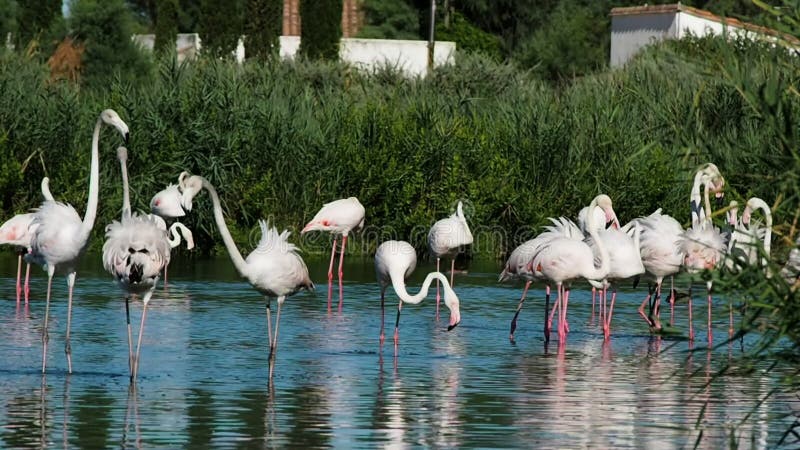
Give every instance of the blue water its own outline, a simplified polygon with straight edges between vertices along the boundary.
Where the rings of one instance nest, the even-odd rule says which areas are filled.
[[[472,263],[468,273],[456,275],[456,290],[461,300],[462,324],[447,333],[446,314],[436,323],[434,298],[403,308],[397,354],[391,341],[397,302],[391,288],[387,297],[387,342],[379,346],[380,303],[371,260],[354,258],[345,265],[344,310],[327,312],[326,261],[309,262],[317,292],[296,294],[285,302],[282,312],[273,386],[268,385],[265,300],[236,276],[228,259],[172,260],[168,288],[158,290],[148,308],[139,378],[134,390],[129,385],[124,300],[95,257],[90,254],[77,277],[72,336],[74,374],[67,376],[63,349],[66,318],[66,286],[63,278],[55,279],[50,327],[50,347],[47,375],[41,375],[41,337],[46,279],[36,268],[29,307],[16,305],[14,286],[16,259],[3,255],[0,262],[0,384],[0,447],[143,447],[409,448],[413,447],[620,448],[726,448],[734,440],[740,448],[774,448],[800,410],[797,396],[778,393],[761,402],[789,368],[736,370],[750,341],[706,350],[705,301],[695,299],[695,347],[680,337],[653,337],[635,311],[645,292],[628,287],[618,296],[609,343],[592,318],[590,292],[577,285],[570,298],[570,334],[563,346],[555,339],[546,347],[543,338],[543,290],[533,289],[521,315],[515,343],[508,342],[509,323],[521,293],[521,286],[497,284],[498,263]],[[715,299],[715,344],[727,338],[727,298]],[[686,335],[686,303],[676,308],[676,333]],[[413,293],[431,266],[423,263],[409,282]],[[132,321],[138,326],[142,302],[132,302]],[[716,372],[730,364],[735,370],[717,377]]]

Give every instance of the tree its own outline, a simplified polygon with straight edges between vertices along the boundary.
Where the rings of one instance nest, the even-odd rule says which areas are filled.
[[[123,0],[73,0],[69,22],[74,37],[85,45],[82,61],[83,68],[82,75],[84,82],[95,85],[104,82],[117,73],[124,78],[134,78],[146,75],[150,68],[147,60],[131,39],[135,20],[132,12]]]
[[[320,59],[337,60],[339,53],[339,44],[342,33],[341,23],[342,19],[343,0],[301,0],[299,5],[301,21],[301,41],[299,51],[301,55],[313,59]]]
[[[279,37],[282,31],[282,18],[283,0],[247,0],[247,12],[245,22],[245,34],[246,54],[248,58],[255,58],[263,60],[277,54],[279,47]]]
[[[165,51],[174,51],[178,28],[177,19],[178,21],[178,9],[179,5],[177,0],[157,0],[156,5],[157,14],[155,28],[155,34],[154,51],[158,53]]]
[[[230,57],[236,48],[242,32],[242,4],[240,0],[202,0],[201,7],[201,14],[199,20],[199,31],[202,43],[203,52],[215,57]]]
[[[52,24],[57,18],[62,16],[61,10],[62,0],[26,0],[22,2],[18,2],[18,18],[17,22],[19,35],[17,42],[22,47],[26,46],[31,40],[36,39],[49,30]]]
[[[386,39],[419,39],[418,28],[418,12],[406,0],[365,0],[361,5],[365,22],[358,34],[359,37],[367,38]]]
[[[18,5],[16,0],[0,0],[0,47],[5,47],[9,33],[13,40],[13,36],[17,31],[17,23]]]

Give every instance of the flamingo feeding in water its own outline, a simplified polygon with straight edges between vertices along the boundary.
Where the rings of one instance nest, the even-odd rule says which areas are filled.
[[[102,258],[104,267],[113,277],[125,294],[126,317],[129,349],[129,366],[131,383],[135,382],[138,371],[143,332],[148,304],[155,290],[159,275],[170,259],[170,246],[166,231],[160,228],[157,221],[151,216],[131,212],[128,179],[126,163],[127,159],[127,150],[123,147],[118,147],[117,152],[121,167],[123,186],[123,206],[121,220],[113,222],[106,227],[106,241],[102,250]],[[129,302],[130,298],[133,294],[142,296],[143,307],[135,355],[133,354]]]
[[[24,299],[26,304],[29,302],[29,291],[30,263],[26,263],[26,270],[24,282],[24,289],[21,283],[21,269],[23,256],[31,251],[31,240],[36,226],[31,227],[34,217],[33,213],[17,214],[0,226],[0,245],[12,245],[18,247],[18,267],[16,281],[16,300],[19,304],[24,290]],[[45,201],[50,201],[54,200],[49,188],[49,177],[43,177],[41,184],[41,189]]]
[[[68,289],[67,328],[65,339],[65,352],[67,357],[68,371],[72,373],[70,334],[73,291],[77,264],[87,246],[97,213],[99,186],[99,138],[102,124],[114,126],[127,143],[129,132],[128,127],[115,111],[106,108],[99,116],[94,129],[92,141],[88,201],[84,219],[81,218],[72,206],[51,200],[45,202],[35,211],[33,224],[37,225],[31,241],[31,252],[26,257],[28,261],[42,265],[48,272],[48,282],[45,315],[42,331],[43,350],[42,355],[42,372],[46,371],[50,298],[52,279],[56,272],[66,274]]]
[[[272,227],[264,220],[259,221],[262,235],[257,247],[244,259],[238,249],[226,225],[218,195],[214,187],[202,176],[189,176],[182,179],[180,187],[183,194],[182,203],[185,210],[191,211],[193,199],[204,187],[208,192],[213,204],[214,217],[227,250],[235,267],[241,276],[247,279],[253,288],[267,298],[266,306],[269,344],[269,379],[272,380],[277,343],[279,322],[282,305],[287,297],[292,295],[302,289],[313,290],[314,286],[309,277],[307,266],[299,254],[296,246],[288,242],[289,232],[285,230],[279,234],[276,228]],[[274,337],[272,333],[270,299],[276,296],[278,305]]]
[[[595,255],[591,247],[585,242],[568,237],[559,237],[551,240],[541,247],[531,260],[531,268],[555,284],[558,290],[556,303],[551,314],[551,318],[544,327],[548,335],[553,314],[557,309],[559,313],[558,333],[560,341],[564,342],[566,335],[566,316],[569,294],[568,282],[578,278],[583,278],[596,281],[605,278],[609,272],[610,266],[610,259],[609,254],[602,241],[598,237],[598,226],[595,222],[594,214],[589,214],[587,218],[587,230],[589,234],[596,242],[596,248],[599,253],[600,267],[595,266]],[[616,219],[611,200],[607,195],[601,194],[594,198],[589,206],[590,211],[596,206],[600,206],[605,213],[606,223]]]
[[[456,212],[449,217],[440,220],[434,223],[428,234],[428,246],[431,253],[436,259],[436,271],[440,273],[440,260],[444,257],[450,257],[451,261],[450,280],[451,289],[454,285],[455,259],[459,252],[467,245],[472,244],[473,238],[463,212],[463,204],[459,201],[457,205]],[[436,307],[436,318],[439,318],[440,291],[439,282],[437,278]]]
[[[444,289],[444,302],[451,312],[448,329],[449,332],[461,322],[459,299],[450,286],[446,276],[437,271],[429,273],[426,277],[419,292],[415,295],[410,295],[406,290],[405,281],[415,269],[417,259],[415,249],[406,241],[386,241],[380,245],[376,251],[375,262],[376,278],[381,287],[381,324],[380,343],[384,342],[384,301],[386,288],[391,285],[400,299],[395,326],[394,339],[395,348],[399,341],[399,319],[403,303],[419,304],[427,295],[428,289],[434,278],[440,280]]]
[[[339,309],[341,310],[343,302],[343,261],[346,244],[349,233],[354,229],[363,229],[365,217],[365,209],[356,197],[336,200],[324,205],[302,230],[301,235],[311,231],[328,231],[334,235],[334,239],[328,273],[328,311],[331,307],[333,282],[333,267],[336,250],[337,236],[342,234],[342,242],[338,270],[339,292]]]
[[[713,191],[717,198],[721,198],[724,185],[724,179],[715,165],[710,163],[703,166],[696,172],[693,186],[690,195],[692,219],[691,227],[683,233],[680,243],[680,250],[684,257],[683,265],[689,273],[693,274],[705,270],[714,270],[722,262],[726,249],[726,243],[719,229],[712,224],[709,193]],[[712,342],[711,316],[712,300],[712,281],[708,280],[706,284],[707,288],[708,314],[708,336],[709,346]],[[689,339],[694,341],[694,334],[692,320],[692,300],[690,295],[688,304],[689,316]],[[700,202],[700,185],[703,185],[703,203]]]

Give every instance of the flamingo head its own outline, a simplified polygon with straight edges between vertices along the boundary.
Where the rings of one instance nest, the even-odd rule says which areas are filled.
[[[182,172],[179,178],[179,188],[182,193],[181,202],[182,207],[187,211],[191,211],[193,198],[203,189],[203,178],[196,175],[190,176],[188,172]]]
[[[732,200],[729,205],[729,210],[727,213],[727,218],[728,222],[731,226],[735,227],[737,223],[738,207],[738,202]]]
[[[120,133],[124,139],[127,146],[129,139],[129,129],[127,125],[119,116],[113,109],[107,109],[101,112],[100,119],[107,124],[116,128]]]
[[[612,200],[609,196],[604,194],[599,194],[594,200],[597,206],[601,208],[605,214],[605,224],[611,223],[612,228],[619,229],[620,227],[619,221],[617,217],[613,208]]]
[[[151,212],[160,216],[170,218],[182,217],[186,214],[181,204],[182,200],[182,196],[177,185],[172,184],[155,195],[152,199],[150,203]]]
[[[716,165],[712,163],[708,163],[700,169],[703,183],[707,185],[709,192],[714,193],[717,202],[720,207],[724,194],[723,190],[724,188],[725,182],[724,178]]]
[[[444,291],[444,303],[451,312],[450,317],[449,325],[447,329],[449,331],[456,327],[461,322],[460,309],[460,303],[456,294],[448,284],[443,283]]]
[[[742,223],[745,225],[749,226],[750,224],[751,217],[753,208],[751,206],[749,202],[746,206],[742,215]]]

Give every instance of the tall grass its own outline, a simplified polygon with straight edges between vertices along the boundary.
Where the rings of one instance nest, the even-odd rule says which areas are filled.
[[[346,66],[327,63],[233,63],[206,59],[179,66],[169,59],[160,60],[157,75],[141,86],[114,79],[106,87],[84,91],[67,84],[49,84],[44,67],[11,53],[0,54],[0,190],[4,217],[39,204],[38,181],[47,174],[56,197],[84,209],[91,129],[102,108],[115,108],[131,127],[130,159],[134,205],[145,210],[150,197],[185,170],[204,175],[219,189],[234,235],[242,242],[250,240],[258,217],[273,217],[278,226],[298,230],[327,200],[356,195],[367,208],[367,231],[347,249],[369,255],[382,238],[406,238],[424,252],[426,229],[436,220],[451,213],[457,200],[465,201],[468,219],[476,234],[473,257],[498,257],[535,233],[548,216],[573,215],[597,193],[608,192],[622,221],[662,208],[681,220],[689,221],[687,202],[691,172],[700,163],[713,160],[720,166],[736,198],[757,194],[775,204],[779,233],[787,237],[798,208],[795,136],[786,141],[786,127],[798,123],[797,97],[786,96],[775,120],[767,120],[750,106],[740,87],[708,71],[707,48],[717,46],[732,54],[741,69],[742,82],[760,86],[780,80],[779,93],[798,78],[788,65],[775,62],[789,57],[779,51],[700,41],[677,48],[656,48],[625,68],[580,79],[569,85],[555,88],[523,70],[477,57],[464,58],[424,79],[407,79],[388,68],[368,75]],[[119,141],[109,132],[101,140],[101,199],[99,224],[108,223],[119,212],[121,191],[113,149]],[[197,229],[200,247],[209,251],[217,240],[209,208],[201,205],[185,222]],[[328,237],[312,236],[298,241],[310,253],[327,251]]]

